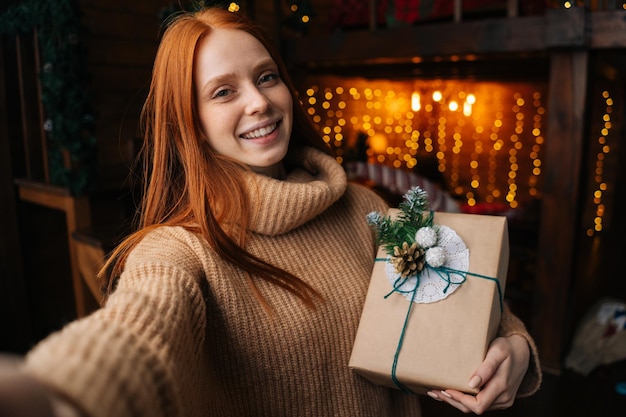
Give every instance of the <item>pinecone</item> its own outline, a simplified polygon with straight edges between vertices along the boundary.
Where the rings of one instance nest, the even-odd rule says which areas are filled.
[[[422,271],[425,264],[424,255],[425,251],[417,243],[413,243],[410,247],[407,242],[404,242],[401,249],[398,245],[394,247],[394,256],[392,256],[390,260],[396,271],[401,277],[405,278],[411,275]]]

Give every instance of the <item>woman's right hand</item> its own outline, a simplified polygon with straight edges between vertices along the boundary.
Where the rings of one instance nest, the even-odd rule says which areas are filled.
[[[12,355],[0,354],[0,417],[69,417],[79,416],[78,412],[68,404],[59,400],[40,383],[21,371],[22,358]]]

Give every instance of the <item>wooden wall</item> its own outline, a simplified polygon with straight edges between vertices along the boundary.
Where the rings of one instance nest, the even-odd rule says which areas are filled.
[[[98,170],[100,185],[105,190],[118,188],[125,180],[128,174],[128,169],[136,153],[139,115],[149,84],[152,64],[156,49],[160,28],[159,12],[173,2],[166,0],[135,0],[131,2],[122,2],[111,0],[79,0],[79,6],[83,15],[83,22],[87,32],[83,40],[88,52],[89,68],[92,75],[92,96],[96,111],[96,135],[98,142]]]
[[[75,318],[69,251],[65,215],[57,210],[20,200],[14,180],[24,176],[24,155],[20,148],[21,123],[17,88],[14,82],[17,70],[17,58],[12,40],[3,38],[0,44],[0,179],[0,289],[0,352],[23,352],[43,337]],[[92,214],[94,224],[114,222],[131,214],[132,210],[119,197],[124,191],[130,165],[135,155],[139,113],[147,91],[160,28],[160,12],[172,2],[165,0],[135,0],[129,3],[110,0],[78,0],[85,32],[81,39],[87,49],[89,71],[92,76],[90,88],[96,113],[96,131],[98,158],[98,195],[93,197]],[[20,1],[2,1],[0,7],[1,11]],[[31,107],[38,100],[34,95],[26,105]],[[34,120],[32,128],[37,130],[39,125]]]

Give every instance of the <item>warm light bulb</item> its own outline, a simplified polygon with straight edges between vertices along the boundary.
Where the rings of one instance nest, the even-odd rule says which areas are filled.
[[[382,154],[387,150],[388,146],[388,141],[387,136],[383,134],[377,133],[370,137],[368,141],[368,145],[373,152],[377,154]]]
[[[463,107],[463,114],[468,117],[471,116],[472,112],[472,105],[469,101],[465,101]]]
[[[441,101],[442,97],[442,95],[441,91],[437,90],[435,92],[434,90],[432,97],[435,102],[437,102]]]
[[[412,93],[411,102],[411,107],[413,111],[419,111],[421,108],[421,100],[420,95],[418,92],[414,92]]]

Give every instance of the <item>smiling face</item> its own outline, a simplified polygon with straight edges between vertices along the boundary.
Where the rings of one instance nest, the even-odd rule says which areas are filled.
[[[194,78],[200,122],[207,141],[213,150],[219,154],[233,158],[249,166],[253,171],[276,177],[282,168],[282,161],[288,149],[292,126],[293,104],[291,94],[279,75],[277,65],[263,45],[253,36],[243,31],[231,29],[215,29],[199,44],[194,65]]]

